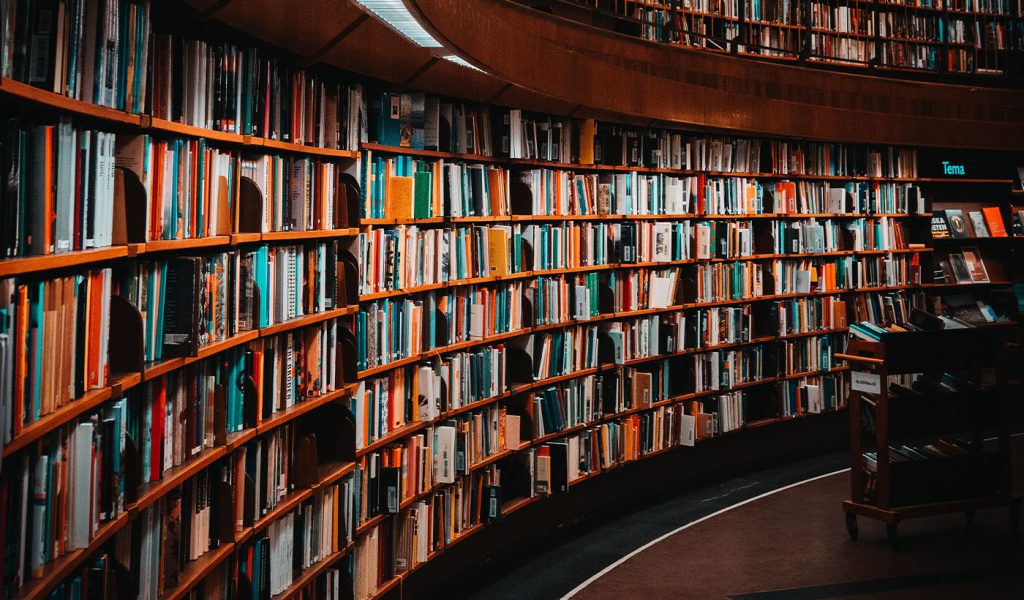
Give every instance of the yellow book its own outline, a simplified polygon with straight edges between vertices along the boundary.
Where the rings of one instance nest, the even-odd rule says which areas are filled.
[[[581,120],[579,127],[579,162],[582,164],[594,164],[595,159],[594,154],[594,143],[596,135],[596,120],[591,118]]]
[[[503,276],[509,274],[509,229],[502,227],[492,227],[488,229],[488,254],[490,273],[491,276]]]
[[[413,188],[413,177],[391,176],[388,181],[388,217],[410,219],[414,217]]]

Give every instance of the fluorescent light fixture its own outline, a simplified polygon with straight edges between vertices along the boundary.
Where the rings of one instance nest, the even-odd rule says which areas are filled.
[[[479,71],[484,72],[446,49],[425,29],[409,11],[402,0],[352,0],[358,5],[378,18],[388,26],[420,47],[438,49],[433,51],[434,55],[448,60],[461,66]]]
[[[354,2],[373,14],[392,28],[418,45],[427,48],[442,48],[441,44],[429,34],[408,10],[402,0],[354,0]]]
[[[448,54],[441,57],[448,60],[458,65],[475,70],[481,72],[486,72],[471,64],[459,56],[454,54]]]

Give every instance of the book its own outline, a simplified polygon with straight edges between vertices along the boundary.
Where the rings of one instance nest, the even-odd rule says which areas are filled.
[[[986,283],[990,281],[989,276],[980,252],[977,247],[965,247],[962,254],[965,265],[969,274],[969,279],[976,283]]]
[[[949,253],[949,261],[953,275],[955,279],[956,283],[969,283],[973,282],[971,271],[966,261],[964,254],[958,253]]]
[[[982,211],[970,211],[968,213],[971,223],[971,227],[974,233],[974,237],[990,237],[988,229],[986,225],[986,217],[982,215]]]
[[[944,214],[939,214],[945,211],[936,211],[931,218],[931,232],[933,239],[948,239],[951,235]]]
[[[985,221],[992,237],[1007,237],[1007,233],[1004,225],[1001,211],[999,207],[994,206],[990,207],[985,207],[983,210]]]
[[[963,213],[960,209],[948,209],[944,211],[944,215],[948,224],[952,238],[964,238],[970,236],[967,223],[964,218]]]

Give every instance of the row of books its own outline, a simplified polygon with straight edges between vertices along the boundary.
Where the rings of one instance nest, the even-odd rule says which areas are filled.
[[[498,140],[492,131],[497,125],[492,121],[500,116],[489,108],[469,105],[418,92],[393,93],[388,91],[372,98],[369,109],[369,125],[372,139],[384,146],[490,156],[497,154],[494,144]],[[507,154],[507,141],[503,151]]]
[[[2,14],[0,33],[0,75],[75,99],[133,113],[141,113],[147,105],[150,71],[151,28],[149,0],[110,1],[106,0],[82,0],[56,3],[39,0],[24,1],[6,0],[0,6]]]
[[[396,369],[363,383],[352,401],[352,410],[357,418],[357,446],[362,447],[412,422],[434,420],[440,415],[502,394],[515,383],[546,378],[597,366],[600,345],[606,340],[611,348],[609,361],[617,363],[722,345],[749,342],[756,336],[807,333],[844,327],[847,319],[847,303],[834,296],[773,301],[762,306],[716,307],[656,316],[644,316],[593,326],[579,326],[570,331],[580,347],[565,347],[565,338],[547,335],[524,336],[518,340],[469,352],[461,351],[445,355],[430,363]],[[522,358],[526,358],[526,369],[516,369],[511,361],[523,366]]]
[[[508,372],[505,346],[500,344],[471,351],[449,354],[429,363],[392,370],[385,375],[360,382],[359,390],[352,397],[350,406],[356,420],[356,448],[362,448],[390,432],[412,422],[434,420],[441,414],[468,406],[478,401],[495,396],[505,391],[508,385]]]
[[[274,246],[262,245],[254,248],[196,256],[182,256],[163,261],[138,261],[118,270],[116,290],[118,295],[132,303],[142,315],[144,327],[145,358],[146,362],[179,356],[194,356],[201,347],[230,338],[236,334],[336,308],[338,252],[336,241],[315,244]]]
[[[129,239],[146,241],[200,238],[235,233],[249,212],[262,208],[262,232],[336,229],[345,221],[345,196],[340,188],[348,179],[332,161],[266,155],[242,159],[236,153],[215,148],[202,139],[156,138],[149,135],[118,135],[82,128],[63,118],[56,124],[38,124],[13,117],[4,121],[0,157],[8,182],[0,188],[0,210],[4,216],[0,239],[4,257],[51,254],[123,244]],[[260,193],[259,206],[241,206],[237,181],[239,174],[255,182]],[[123,176],[140,182],[142,197],[118,191]],[[137,212],[144,209],[144,221],[127,225],[124,214]]]
[[[991,279],[986,266],[984,256],[978,247],[962,247],[959,252],[953,252],[937,257],[934,279],[936,283],[955,283],[960,284],[983,283],[989,283]]]
[[[352,567],[353,599],[367,600],[375,595],[382,585],[411,570],[437,552],[442,550],[474,527],[499,517],[501,500],[500,471],[495,464],[457,480],[454,484],[437,491],[427,499],[416,502],[396,516],[373,527],[356,542]]]
[[[220,42],[213,43],[167,34],[157,34],[152,41],[151,113],[154,117],[202,128],[323,148],[356,150],[360,142],[366,141],[367,123],[364,92],[361,84],[344,84],[311,70],[291,68],[281,59],[267,55],[255,48]]]
[[[4,220],[0,230],[0,249],[5,257],[50,254],[110,246],[114,239],[115,173],[115,134],[75,127],[68,118],[54,124],[37,124],[10,117],[0,124],[3,129],[0,145],[0,164],[6,181],[0,188],[0,210]]]
[[[778,383],[779,397],[782,402],[782,416],[786,417],[820,413],[840,409],[845,403],[845,398],[848,392],[848,382],[843,373],[815,376],[796,379],[791,379]]]
[[[447,294],[427,293],[422,300],[402,299],[386,299],[362,304],[356,318],[357,364],[360,370],[377,367],[398,360],[402,357],[419,354],[424,348],[437,348],[461,341],[476,340],[523,329],[523,285],[520,281],[487,286],[469,286]]]
[[[931,231],[933,239],[965,238],[1008,237],[1000,207],[996,206],[989,206],[976,211],[968,210],[966,219],[963,209],[956,209],[934,210],[931,220]],[[1018,215],[1017,220],[1022,220]]]
[[[904,213],[923,212],[923,197],[917,187],[911,184],[874,182],[850,182],[842,185],[811,181],[762,181],[754,178],[708,176],[703,174],[680,177],[658,174],[627,173],[584,175],[564,171],[537,169],[520,172],[519,179],[529,191],[529,215],[687,215],[799,214]]]
[[[351,516],[354,512],[351,499],[346,489],[352,485],[346,483],[332,485],[317,491],[314,496],[269,525],[266,534],[251,542],[241,551],[238,559],[239,569],[238,597],[255,599],[281,594],[290,587],[301,573],[340,551],[351,539]],[[324,587],[324,598],[328,588],[338,595],[342,594],[340,572],[335,571],[331,577],[333,581],[330,588]]]
[[[830,370],[836,366],[832,357],[834,353],[845,351],[845,336],[837,333],[819,336],[811,336],[790,340],[783,340],[780,352],[782,359],[780,365],[786,373],[794,373],[815,371]]]
[[[7,593],[17,589],[30,579],[41,575],[46,564],[68,553],[87,547],[102,523],[116,518],[124,512],[125,466],[123,462],[126,439],[126,402],[121,400],[76,424],[60,428],[44,438],[32,449],[8,463],[3,484],[6,528],[4,542],[6,548],[4,586]]]
[[[877,148],[838,143],[817,142],[774,141],[771,145],[771,158],[772,172],[780,174],[801,174],[805,175],[915,178],[918,174],[918,162],[917,151],[913,149],[892,147]]]
[[[752,225],[748,222],[725,222],[719,223],[686,221],[674,223],[567,223],[563,225],[503,225],[444,228],[397,227],[388,229],[380,228],[358,235],[361,270],[361,294],[367,294],[525,272],[575,268],[602,265],[680,261],[692,258],[702,259],[752,256]]]
[[[915,285],[920,281],[920,267],[914,255],[853,258],[778,259],[767,262],[727,262],[698,265],[690,274],[652,269],[610,270],[575,275],[545,276],[484,286],[467,286],[440,292],[432,290],[414,298],[384,299],[365,304],[357,317],[357,362],[360,370],[377,367],[421,353],[424,348],[437,348],[460,342],[483,339],[520,330],[525,325],[546,325],[588,320],[604,313],[667,308],[680,303],[733,301],[784,294],[807,294],[886,286]]]
[[[415,226],[376,229],[359,235],[361,274],[360,294],[372,294],[525,272],[583,268],[595,266],[641,264],[752,257],[756,250],[772,255],[907,249],[902,223],[886,217],[877,219],[785,221],[698,221],[622,223],[568,223],[561,225],[485,225],[450,228],[422,228]],[[771,246],[756,243],[767,227]]]
[[[4,444],[19,433],[26,424],[38,420],[88,392],[107,386],[110,373],[108,350],[110,335],[111,269],[102,269],[43,281],[0,280],[0,422]]]
[[[849,250],[853,251],[906,249],[909,243],[902,222],[888,217],[884,216],[877,218],[862,218],[840,221],[832,219],[810,219],[806,221],[771,221],[771,230],[774,253],[820,253]]]
[[[758,262],[728,262],[697,265],[694,281],[696,285],[693,300],[697,302],[713,302],[782,294],[803,294],[828,291],[855,290],[866,287],[913,285],[920,283],[920,267],[915,254],[910,256],[906,255],[867,257],[851,257],[804,259],[775,259],[766,264]]]
[[[138,446],[143,458],[141,471],[143,482],[159,478],[160,467],[170,468],[214,443],[215,400],[223,397],[226,432],[236,432],[287,409],[300,402],[339,390],[344,384],[348,348],[354,348],[351,331],[337,319],[330,319],[296,330],[254,340],[153,379],[130,391],[128,396],[139,400],[130,415],[140,415]],[[14,286],[12,278],[3,281],[4,297],[14,301],[0,309],[5,327],[0,337],[0,428],[4,445],[20,434],[25,427],[109,383],[110,295],[109,270],[39,283]],[[66,336],[70,336],[71,344],[45,341]],[[170,459],[172,445],[176,459]]]
[[[42,576],[48,563],[89,546],[105,525],[126,516],[127,509],[145,492],[157,491],[160,497],[134,517],[137,526],[119,526],[111,544],[122,567],[139,574],[134,583],[118,582],[133,587],[132,595],[155,598],[177,586],[184,567],[256,524],[291,493],[317,482],[299,449],[301,439],[310,436],[301,425],[288,424],[237,448],[228,458],[204,468],[171,489],[161,490],[157,484],[214,444],[213,415],[198,387],[206,377],[199,373],[179,380],[189,391],[171,391],[171,382],[156,382],[146,392],[130,391],[127,397],[111,401],[48,434],[6,462],[12,473],[2,482],[4,562],[4,595],[12,595],[34,578]],[[291,531],[289,517],[269,524],[268,535],[282,534],[280,550],[289,556],[278,587],[290,585],[292,575],[339,551],[354,536],[358,487],[346,479],[322,488],[291,511],[302,531]],[[231,584],[225,579],[225,597],[230,597]],[[334,459],[321,454],[320,461]]]
[[[935,48],[964,29],[974,30],[969,44],[985,51],[1001,51],[1015,47],[1014,40],[1020,40],[1018,21],[996,22],[981,15],[929,12],[914,16],[891,12],[885,2],[869,8],[838,7],[816,3],[802,16],[784,16],[764,22],[753,16],[759,13],[756,3],[744,9],[746,27],[741,29],[737,16],[726,9],[730,3],[717,5],[705,12],[681,7],[635,5],[622,13],[638,21],[639,36],[644,39],[674,44],[726,50],[732,48],[743,53],[768,56],[797,57],[804,53],[803,28],[811,28],[812,60],[843,62],[848,61],[865,64],[876,55],[875,20],[889,39],[908,39],[922,44],[918,49],[923,53],[939,56],[940,51]],[[952,51],[963,56],[961,60],[950,60],[945,64],[928,61],[916,64],[900,54],[882,53],[887,67],[921,68],[935,71],[943,69],[955,72],[1001,73],[1002,69],[994,69],[985,61],[976,61],[963,50]],[[892,4],[890,8],[902,10],[902,4]],[[903,21],[893,22],[895,16],[903,17]]]
[[[507,170],[494,166],[456,162],[416,160],[409,156],[383,156],[367,150],[364,154],[362,190],[362,215],[366,218],[398,218],[405,219],[420,218],[484,216],[503,216],[509,214],[509,174]]]

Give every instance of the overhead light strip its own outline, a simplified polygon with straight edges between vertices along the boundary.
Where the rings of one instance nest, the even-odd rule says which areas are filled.
[[[442,44],[429,34],[408,10],[402,0],[354,0],[354,2],[373,14],[401,34],[420,46],[427,48],[441,48]]]
[[[472,69],[480,72],[484,72],[457,55],[450,52],[422,26],[407,8],[402,0],[352,0],[357,4],[383,22],[398,33],[421,47],[434,49],[434,55],[448,60],[463,67]]]

